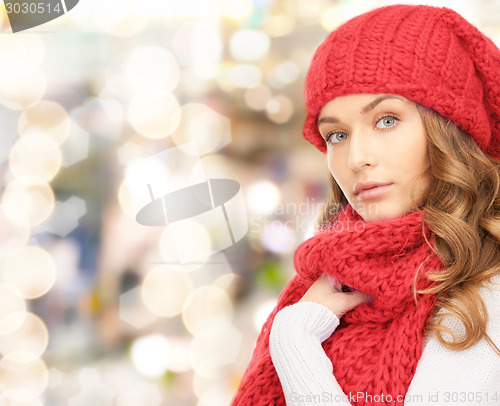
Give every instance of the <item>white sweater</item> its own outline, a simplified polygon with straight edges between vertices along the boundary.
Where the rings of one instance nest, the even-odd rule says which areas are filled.
[[[343,392],[334,376],[331,362],[323,350],[321,343],[329,337],[339,324],[339,319],[327,308],[317,303],[309,302],[301,302],[284,308],[275,316],[270,335],[270,353],[281,383],[288,406],[311,405],[349,405],[368,393],[351,394],[351,400]],[[417,365],[416,371],[403,402],[394,400],[393,404],[418,406],[493,405],[500,405],[500,357],[488,344],[484,339],[471,348],[461,351],[453,351],[442,346],[434,334],[430,334],[425,340],[422,355]],[[492,341],[500,348],[500,275],[491,279],[499,285],[482,287],[481,293],[487,308],[489,317],[487,332]],[[447,317],[443,323],[462,335],[464,331],[462,323],[456,317]]]

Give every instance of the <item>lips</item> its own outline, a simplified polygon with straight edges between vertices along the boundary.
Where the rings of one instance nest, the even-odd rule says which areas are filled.
[[[384,182],[373,180],[368,181],[356,183],[354,187],[354,193],[357,199],[361,201],[365,201],[374,200],[380,198],[392,187],[391,183]]]
[[[369,182],[364,182],[356,183],[354,189],[354,194],[357,195],[363,191],[370,189],[372,189],[378,187],[390,185],[390,183],[374,181],[367,181]]]

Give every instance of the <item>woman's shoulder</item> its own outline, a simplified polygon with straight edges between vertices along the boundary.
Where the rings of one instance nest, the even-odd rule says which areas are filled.
[[[498,293],[500,292],[500,273],[497,274],[493,276],[487,281],[485,283],[482,287],[482,289],[487,290],[492,290]]]
[[[442,345],[436,336],[435,331],[426,336],[423,352],[407,394],[415,396],[414,399],[431,394],[434,398],[445,399],[447,394],[472,393],[479,393],[496,401],[500,398],[500,393],[498,389],[498,378],[500,374],[500,357],[484,338],[466,350],[457,351],[449,349]],[[500,346],[500,275],[496,275],[482,285],[480,289],[480,293],[486,307],[488,314],[487,334],[496,346]],[[451,315],[442,319],[441,324],[451,328],[457,334],[457,338],[462,338],[465,331],[462,322],[456,317]],[[443,332],[443,339],[449,342],[453,341],[449,334]],[[421,402],[410,401],[404,404],[421,404]],[[485,404],[475,398],[478,402],[468,404]]]
[[[500,340],[500,273],[492,277],[483,283],[479,290],[479,292],[486,308],[488,319],[487,331],[488,335],[493,336]],[[449,313],[448,309],[442,308],[438,311],[438,315],[447,315],[441,320],[440,324],[450,328],[456,332],[460,336],[465,333],[465,329],[463,323],[455,316]],[[447,341],[451,341],[451,337],[445,333],[442,337]],[[426,342],[435,337],[430,336],[428,336]]]
[[[487,330],[489,334],[494,332],[496,336],[500,339],[500,273],[491,278],[481,287],[480,291],[488,313],[488,319],[489,321]]]
[[[493,306],[496,304],[500,304],[500,272],[487,280],[480,286],[479,291],[481,297],[484,301],[489,310],[495,310],[500,312],[500,306]],[[442,312],[445,309],[441,309]]]
[[[487,280],[480,289],[481,295],[484,301],[489,313],[492,312],[500,316],[500,273]]]

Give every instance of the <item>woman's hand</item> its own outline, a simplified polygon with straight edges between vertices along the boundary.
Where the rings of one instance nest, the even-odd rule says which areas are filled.
[[[315,281],[304,295],[299,302],[309,301],[318,303],[328,308],[340,319],[346,312],[360,304],[366,302],[370,302],[371,297],[362,293],[357,291],[349,292],[342,292],[342,287],[338,281],[333,278],[323,274]]]

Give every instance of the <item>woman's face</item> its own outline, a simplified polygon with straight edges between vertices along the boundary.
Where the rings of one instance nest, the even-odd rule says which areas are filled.
[[[432,176],[425,172],[429,165],[427,139],[423,123],[415,103],[401,96],[384,94],[355,94],[335,98],[326,104],[319,114],[318,127],[327,144],[327,156],[329,170],[354,210],[367,221],[395,218],[413,210],[414,206],[410,193],[414,181],[422,174],[414,190],[415,203],[419,206],[425,202]]]

